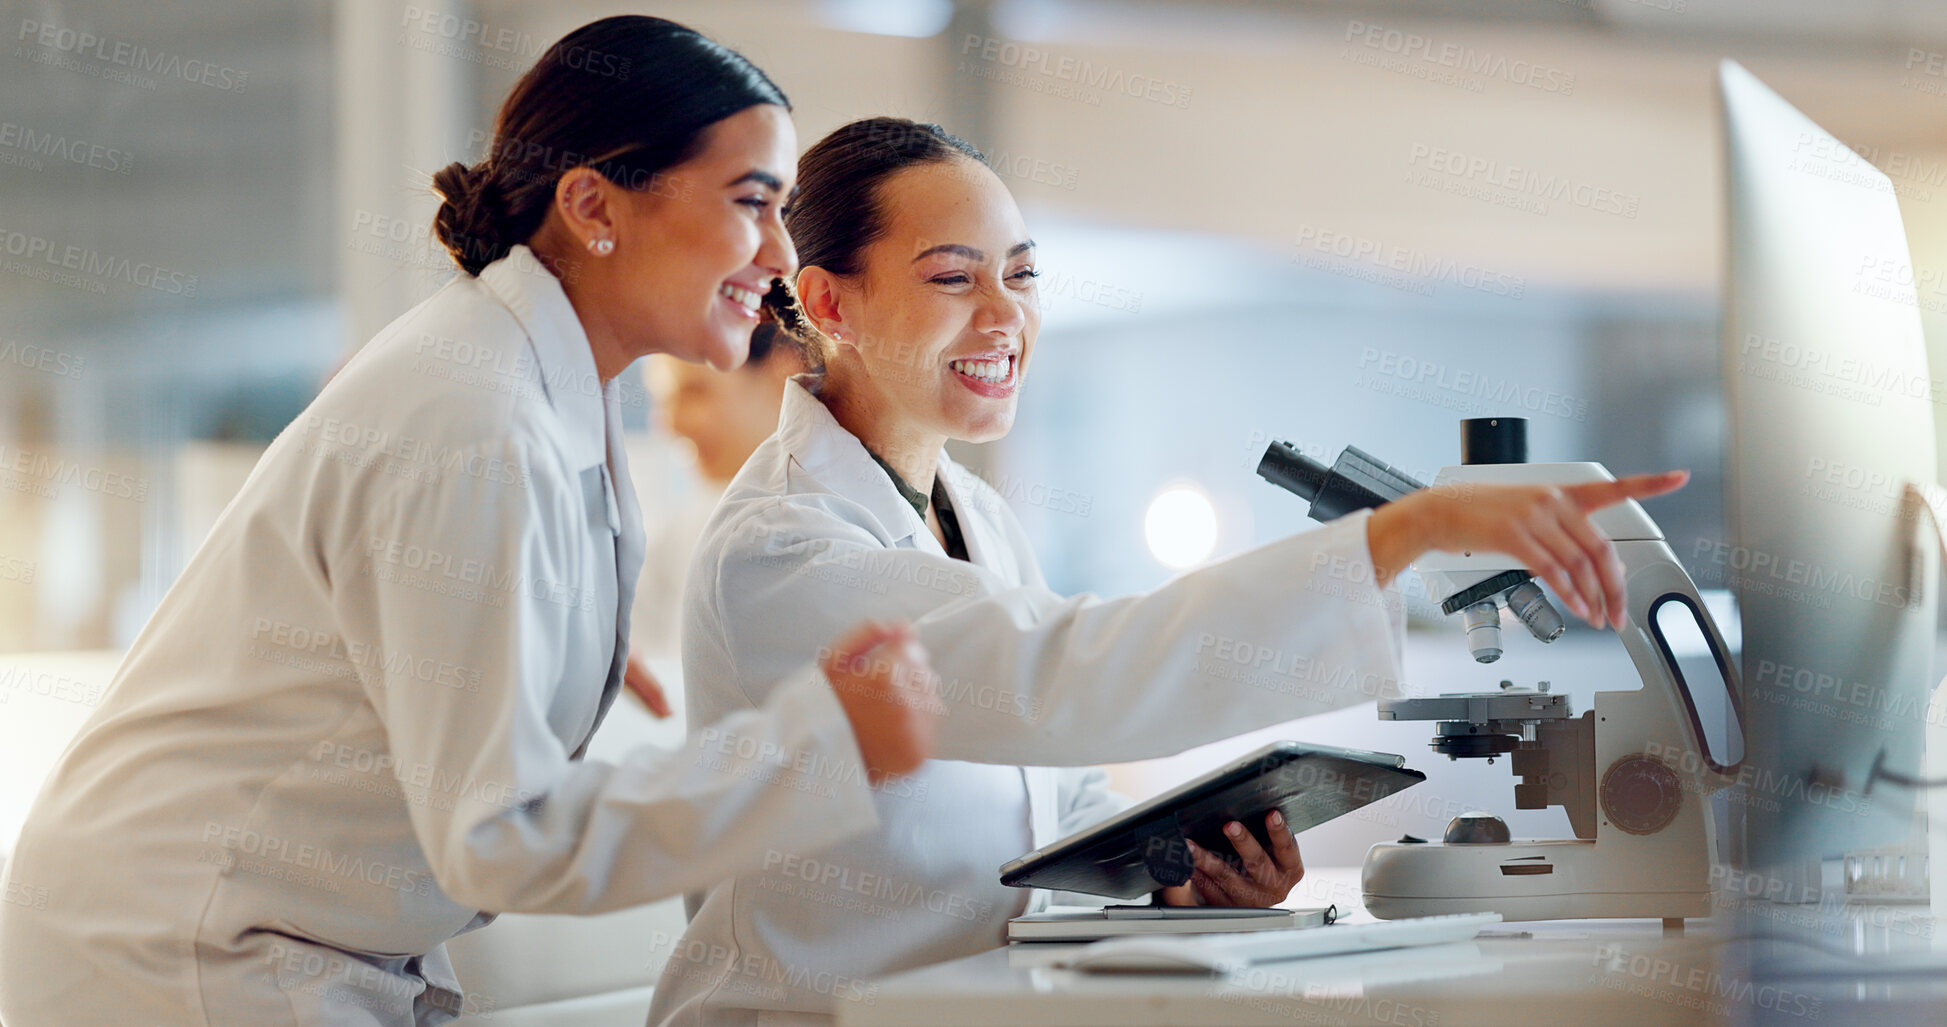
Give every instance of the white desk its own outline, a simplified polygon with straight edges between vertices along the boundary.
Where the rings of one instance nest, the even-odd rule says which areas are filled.
[[[1424,1027],[1555,1025],[1750,1024],[1871,1024],[1876,1027],[1947,1022],[1947,975],[1858,979],[1845,977],[1837,960],[1803,949],[1791,950],[1812,974],[1786,969],[1776,951],[1733,940],[1730,922],[1692,922],[1681,936],[1666,937],[1656,921],[1569,921],[1500,925],[1468,943],[1263,964],[1223,977],[1153,974],[1095,975],[1048,967],[1049,947],[1015,945],[876,981],[866,1001],[840,1003],[840,1027],[1033,1027],[1037,1025],[1105,1025],[1121,1027],[1172,1024],[1296,1025]],[[1342,896],[1358,881],[1355,868],[1331,868],[1309,872],[1292,905],[1323,904],[1311,896],[1330,895],[1351,920],[1370,919]],[[1845,931],[1819,931],[1825,944],[1841,944]]]

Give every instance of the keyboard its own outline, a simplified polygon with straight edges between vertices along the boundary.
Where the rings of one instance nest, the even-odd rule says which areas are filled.
[[[1421,917],[1351,925],[1334,925],[1304,929],[1256,931],[1243,934],[1115,938],[1082,946],[1057,964],[1088,972],[1229,973],[1256,963],[1464,941],[1474,938],[1482,928],[1502,921],[1495,912]]]

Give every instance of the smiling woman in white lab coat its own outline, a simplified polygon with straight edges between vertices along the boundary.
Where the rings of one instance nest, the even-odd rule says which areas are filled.
[[[782,94],[739,55],[659,18],[612,18],[578,29],[549,50],[509,97],[487,162],[442,170],[437,231],[466,272],[375,337],[276,440],[131,648],[105,698],[38,795],[7,875],[46,902],[0,910],[0,1015],[9,1026],[431,1024],[493,1006],[492,994],[463,996],[442,943],[501,912],[598,913],[672,895],[761,864],[779,846],[809,851],[875,824],[869,781],[916,767],[926,746],[929,718],[898,701],[881,668],[918,669],[907,629],[873,625],[845,640],[819,675],[797,672],[766,705],[705,727],[686,754],[641,749],[616,766],[579,758],[619,688],[642,533],[622,454],[616,373],[651,350],[731,368],[742,361],[762,293],[796,264],[779,216],[796,146]],[[805,664],[831,635],[799,647]]]
[[[807,342],[814,373],[789,386],[778,431],[745,463],[706,530],[690,574],[683,642],[690,710],[709,719],[766,702],[791,653],[857,616],[912,617],[941,680],[940,760],[876,796],[882,828],[818,854],[779,845],[760,868],[708,889],[656,992],[651,1020],[667,1025],[822,1022],[841,1001],[869,999],[871,977],[999,945],[1007,918],[1046,904],[1048,895],[999,886],[997,867],[1113,809],[1098,779],[1052,768],[1149,757],[1392,692],[1399,679],[1401,604],[1388,587],[1394,573],[1427,549],[1483,548],[1519,555],[1598,626],[1621,604],[1620,564],[1586,518],[1599,505],[1676,488],[1682,474],[1637,478],[1590,488],[1482,487],[1464,496],[1424,492],[1182,575],[1150,594],[1110,600],[1049,591],[1021,527],[995,490],[954,463],[941,448],[945,440],[990,441],[1009,430],[1038,329],[1033,243],[1006,188],[971,147],[933,126],[884,117],[846,125],[805,152],[788,224],[804,262],[786,321]],[[1283,898],[1302,869],[1288,834],[1269,852],[1240,837],[1241,868],[1199,852],[1195,879],[1167,901],[1265,905]]]

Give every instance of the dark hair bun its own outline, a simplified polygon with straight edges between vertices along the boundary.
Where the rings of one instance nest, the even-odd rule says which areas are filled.
[[[822,370],[822,355],[813,342],[817,333],[804,314],[789,283],[783,279],[774,279],[771,288],[762,299],[762,310],[768,316],[754,332],[750,361],[754,363],[761,358],[757,353],[759,333],[769,337],[766,353],[770,344],[781,342],[796,351],[807,366],[813,370]]]
[[[444,199],[433,220],[434,234],[468,275],[477,275],[487,265],[508,251],[501,241],[501,221],[506,213],[499,187],[485,164],[472,167],[455,161],[434,174],[432,181],[433,189]]]

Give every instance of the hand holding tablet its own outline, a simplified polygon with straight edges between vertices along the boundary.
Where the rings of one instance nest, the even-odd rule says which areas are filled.
[[[1238,866],[1238,847],[1254,842],[1264,854],[1281,848],[1266,829],[1266,816],[1276,810],[1294,835],[1425,780],[1425,774],[1405,768],[1403,756],[1288,742],[1274,743],[1052,845],[1017,858],[1001,868],[1001,883],[1016,887],[1040,887],[1133,899],[1190,880],[1197,865],[1189,842]],[[1224,827],[1234,820],[1250,830],[1235,846],[1225,835]]]

